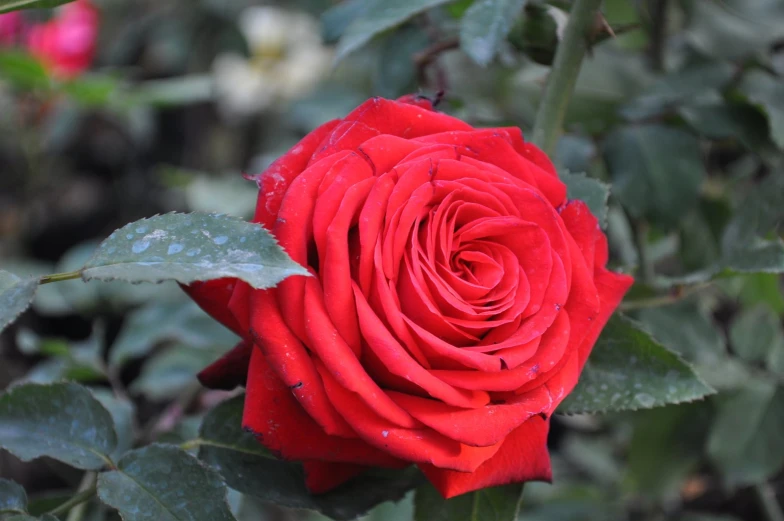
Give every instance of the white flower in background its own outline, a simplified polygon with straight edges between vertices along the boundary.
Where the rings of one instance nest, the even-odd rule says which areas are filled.
[[[319,25],[314,18],[304,13],[290,11],[270,6],[256,6],[244,10],[238,23],[239,27],[249,46],[250,57],[229,53],[218,56],[213,65],[216,91],[222,112],[230,119],[239,119],[261,111],[277,103],[301,97],[313,89],[329,71],[332,61],[332,50],[322,44]]]

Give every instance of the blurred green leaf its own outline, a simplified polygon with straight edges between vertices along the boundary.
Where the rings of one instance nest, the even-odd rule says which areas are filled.
[[[185,189],[185,194],[188,205],[191,210],[199,212],[225,214],[248,219],[253,216],[258,196],[257,188],[254,183],[248,181],[238,174],[227,176],[211,176],[204,174],[196,174],[181,172],[188,176],[189,180]]]
[[[633,417],[634,428],[628,454],[627,480],[632,489],[648,498],[674,499],[678,497],[683,482],[700,463],[711,415],[710,407],[706,403],[700,402],[673,406],[635,413]]]
[[[322,37],[325,43],[331,44],[337,42],[352,22],[357,18],[363,15],[367,8],[368,4],[367,0],[347,0],[334,5],[322,13],[321,18]]]
[[[134,442],[136,406],[128,399],[115,396],[110,390],[103,388],[93,388],[91,391],[93,395],[110,413],[114,422],[117,438],[117,445],[115,451],[109,456],[115,461],[126,452],[132,448]]]
[[[60,87],[69,97],[84,106],[92,106],[101,107],[109,104],[120,87],[120,82],[115,78],[104,75],[92,74],[94,75],[85,75],[75,79],[63,83]]]
[[[784,336],[779,318],[770,308],[764,305],[759,305],[750,309],[744,310],[730,323],[729,335],[733,351],[745,360],[752,362],[758,362],[765,361],[773,350],[784,348]]]
[[[396,98],[416,90],[416,69],[414,59],[415,54],[428,46],[429,38],[425,31],[416,27],[405,27],[391,33],[382,41],[378,55],[377,73],[374,77],[374,91],[383,97]]]
[[[4,49],[0,51],[0,78],[7,80],[9,83],[19,89],[28,90],[46,90],[51,87],[51,83],[48,74],[42,64],[35,58],[25,53],[18,51]],[[0,6],[2,6],[2,0],[0,0]],[[0,12],[2,12],[2,7],[0,7]]]
[[[522,496],[523,484],[514,484],[487,488],[445,500],[432,485],[427,484],[417,489],[415,497],[415,521],[516,521],[519,512]]]
[[[461,21],[460,36],[460,48],[479,65],[486,66],[491,62],[498,52],[514,24],[521,16],[525,0],[476,0],[465,13]]]
[[[167,304],[153,303],[138,309],[129,314],[110,351],[109,358],[110,366],[119,367],[130,359],[142,357],[158,344],[165,341],[173,341],[195,348],[227,347],[236,344],[237,337],[210,317],[193,302],[187,301],[183,303],[171,303]]]
[[[0,516],[11,513],[24,513],[27,509],[27,496],[23,487],[17,483],[8,479],[0,478]]]
[[[709,317],[689,301],[672,305],[642,310],[638,315],[641,321],[654,337],[669,349],[682,355],[688,361],[693,363],[698,374],[709,385],[718,389],[732,389],[744,385],[749,377],[749,372],[742,363],[729,358],[722,333]]]
[[[725,397],[719,401],[719,408],[717,416],[712,426],[707,446],[708,454],[722,473],[726,483],[733,487],[758,483],[778,473],[784,465],[784,438],[781,434],[784,430],[784,389],[771,382],[756,379],[749,381],[746,389]]]
[[[385,31],[401,24],[407,20],[431,8],[448,3],[455,0],[399,0],[392,2],[385,0],[367,0],[365,10],[360,16],[353,20],[343,34],[337,46],[335,61],[339,61],[366,44],[375,36]]]
[[[609,411],[646,409],[668,404],[693,401],[715,392],[697,377],[689,365],[656,341],[633,321],[623,316],[613,316],[603,330],[587,362],[576,387],[560,406],[557,412],[567,414],[590,413]]]
[[[772,173],[755,186],[736,211],[732,219],[726,228],[722,240],[722,263],[729,269],[740,272],[756,272],[777,273],[784,272],[784,241],[780,238],[767,239],[763,238],[784,219],[784,207],[781,203],[784,198],[784,176]]]
[[[567,185],[567,197],[570,199],[578,199],[586,203],[591,211],[598,219],[600,226],[605,227],[607,222],[608,205],[607,205],[610,194],[610,186],[598,180],[589,177],[582,173],[573,173],[566,171],[559,173],[559,177]]]
[[[693,2],[693,11],[690,17],[691,23],[686,34],[687,41],[709,56],[735,61],[748,57],[767,48],[773,42],[784,35],[784,26],[781,22],[784,18],[784,6],[777,0],[759,0],[752,2],[745,0],[724,0],[720,1],[701,1]]]
[[[759,70],[751,70],[745,74],[739,86],[739,90],[745,95],[750,102],[762,108],[767,116],[771,137],[779,148],[784,148],[784,85],[781,79]]]
[[[107,464],[109,454],[113,453],[117,445],[117,437],[111,415],[92,395],[86,388],[72,383],[59,383],[50,385],[26,384],[13,387],[0,396],[0,445],[24,461],[28,461],[43,456],[48,456],[74,467],[90,470],[99,469]]]
[[[700,134],[710,139],[723,139],[734,138],[749,150],[756,150],[769,141],[767,134],[766,122],[761,114],[751,106],[744,104],[726,104],[723,100],[684,104],[678,108],[678,112],[693,129]]]
[[[699,189],[705,174],[699,143],[694,136],[679,129],[658,125],[620,126],[604,140],[604,154],[613,182],[613,192],[624,205],[629,213],[636,217],[651,216],[665,224],[674,225],[696,203]]]
[[[736,69],[728,62],[712,61],[688,64],[682,69],[664,76],[649,87],[641,94],[625,105],[621,110],[623,115],[632,120],[646,119],[660,114],[672,108],[676,105],[699,96],[705,96],[707,92],[713,92],[724,87],[732,78]]]
[[[749,274],[742,277],[742,285],[740,289],[739,297],[742,303],[746,306],[751,306],[762,303],[768,306],[776,313],[780,315],[784,314],[784,294],[780,286],[779,275],[770,273],[758,273],[754,274]]]
[[[0,13],[4,13],[24,9],[42,8],[47,9],[56,7],[63,4],[69,3],[74,0],[0,0]]]
[[[118,462],[117,469],[99,474],[98,482],[98,496],[104,503],[117,509],[125,521],[138,521],[154,519],[160,521],[233,521],[234,517],[229,510],[226,498],[226,488],[217,473],[201,464],[197,459],[175,446],[155,444],[129,452]]]
[[[215,215],[170,213],[131,223],[116,231],[102,243],[84,268],[82,275],[85,280],[123,280],[134,283],[173,280],[183,284],[222,278],[237,278],[258,289],[273,287],[282,280],[291,275],[308,275],[307,270],[292,261],[270,233],[261,226],[232,217]]]
[[[186,346],[179,345],[170,347],[156,354],[146,361],[139,377],[135,380],[130,388],[131,392],[142,394],[151,400],[166,401],[171,397],[179,395],[184,389],[195,382],[197,373],[221,356],[227,350],[228,346],[221,349],[196,349]]]
[[[10,273],[0,270],[0,332],[10,324],[22,313],[29,307],[35,297],[35,293],[39,283],[38,278],[32,278],[24,280]]]
[[[287,507],[315,510],[338,520],[354,519],[382,501],[399,499],[409,490],[419,484],[421,476],[416,469],[384,472],[363,475],[331,492],[312,496],[305,487],[304,474],[299,464],[275,459],[253,434],[242,429],[242,417],[244,396],[238,396],[222,403],[210,411],[204,419],[199,436],[203,441],[198,456],[219,471],[229,486],[243,493]]]
[[[149,80],[137,85],[118,96],[118,103],[126,105],[149,105],[157,107],[175,107],[212,101],[214,97],[213,78],[209,75],[191,75],[157,80]]]

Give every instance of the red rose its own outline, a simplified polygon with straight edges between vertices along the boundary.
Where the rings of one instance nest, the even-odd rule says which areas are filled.
[[[633,279],[607,271],[607,239],[584,202],[566,199],[566,189],[544,152],[524,141],[518,128],[476,129],[457,119],[434,111],[428,101],[408,96],[403,102],[372,98],[344,118],[318,127],[256,179],[260,189],[255,220],[272,232],[293,259],[309,268],[313,277],[290,277],[273,290],[260,291],[230,279],[194,285],[187,289],[202,307],[245,339],[237,348],[200,375],[205,385],[232,387],[248,373],[244,423],[264,445],[285,459],[303,461],[308,488],[319,493],[335,487],[370,466],[402,467],[415,463],[446,498],[488,486],[531,480],[550,480],[551,470],[546,444],[549,416],[572,389],[601,330]]]
[[[74,78],[89,68],[95,55],[99,19],[97,9],[86,0],[78,0],[63,7],[56,17],[45,23],[34,26],[30,29],[27,41],[27,46],[31,54],[37,57],[54,75],[64,79]]]

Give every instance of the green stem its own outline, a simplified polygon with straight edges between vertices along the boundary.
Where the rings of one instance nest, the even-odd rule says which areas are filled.
[[[88,496],[87,500],[81,502],[72,507],[65,521],[82,521],[87,511],[88,502],[91,497],[95,493],[95,489],[97,480],[97,474],[94,472],[87,472],[83,477],[78,490],[79,493],[90,491],[92,488],[92,493]]]
[[[776,496],[775,491],[769,483],[763,483],[754,487],[760,506],[767,521],[784,521],[784,513],[781,506],[778,502]]]
[[[73,508],[92,499],[96,495],[97,489],[94,478],[91,478],[90,483],[84,490],[81,490],[71,498],[48,512],[50,514],[56,517],[68,512]]]
[[[640,280],[646,284],[652,285],[655,278],[655,271],[654,262],[650,254],[650,249],[648,244],[648,240],[650,233],[650,227],[646,221],[640,221],[635,228],[640,267]]]
[[[553,152],[563,125],[567,107],[576,83],[582,61],[588,47],[590,31],[595,21],[602,0],[575,0],[569,15],[569,20],[565,28],[563,38],[558,46],[552,67],[535,120],[531,140],[548,154]]]
[[[42,276],[40,280],[39,284],[45,284],[55,282],[70,280],[79,279],[82,275],[81,271],[72,271],[74,272],[59,273],[47,275]]]

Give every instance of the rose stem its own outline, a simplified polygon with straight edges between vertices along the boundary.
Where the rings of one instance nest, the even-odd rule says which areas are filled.
[[[582,61],[589,44],[589,37],[595,23],[601,0],[575,0],[561,41],[558,46],[553,63],[536,116],[532,134],[532,142],[544,150],[548,155],[553,153],[562,127],[568,103],[575,86]]]

